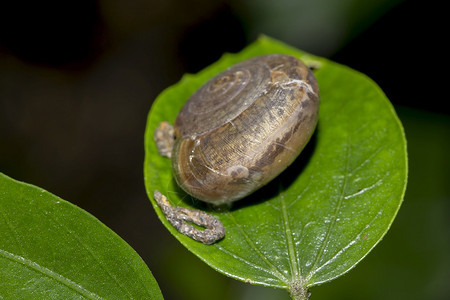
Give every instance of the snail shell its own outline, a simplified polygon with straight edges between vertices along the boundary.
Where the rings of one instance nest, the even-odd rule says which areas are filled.
[[[238,200],[250,194],[266,184],[278,175],[292,163],[300,153],[310,138],[315,128],[318,117],[319,95],[317,82],[313,74],[305,64],[295,57],[286,55],[276,54],[252,58],[231,67],[210,80],[191,96],[178,115],[174,126],[176,139],[172,153],[172,164],[175,178],[180,187],[189,194],[203,201],[215,204],[222,204]]]

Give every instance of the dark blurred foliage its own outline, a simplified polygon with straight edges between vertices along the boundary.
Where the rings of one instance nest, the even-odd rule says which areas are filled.
[[[333,56],[332,59],[350,66],[368,75],[380,85],[394,104],[412,107],[438,113],[450,114],[450,107],[445,97],[447,76],[444,71],[444,63],[448,54],[448,44],[444,42],[448,24],[446,13],[440,1],[434,0],[425,2],[409,0],[390,11],[383,16],[372,26]]]
[[[404,125],[409,146],[410,176],[405,202],[391,230],[380,245],[352,271],[331,283],[312,289],[314,299],[449,299],[450,242],[449,229],[450,173],[450,119],[445,90],[447,19],[443,3],[438,1],[394,0],[343,1],[259,0],[134,0],[70,0],[66,1],[3,1],[0,5],[0,171],[16,179],[37,185],[89,211],[126,240],[146,261],[159,283],[166,299],[288,299],[287,293],[237,282],[215,272],[183,248],[161,225],[151,207],[144,191],[142,164],[144,156],[143,137],[147,113],[153,100],[163,89],[177,81],[186,72],[196,72],[218,59],[225,52],[236,52],[263,33],[315,54],[325,56],[363,72],[376,81],[394,104]]]
[[[0,20],[1,46],[24,61],[57,67],[79,63],[84,63],[93,59],[92,55],[99,49],[97,26],[99,22],[97,5],[95,1],[84,0],[76,1],[71,1],[2,1],[0,9]]]

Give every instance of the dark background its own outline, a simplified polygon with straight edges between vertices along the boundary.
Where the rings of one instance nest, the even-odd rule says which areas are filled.
[[[196,72],[218,59],[225,52],[237,52],[263,33],[314,54],[326,57],[365,73],[379,84],[393,103],[405,128],[409,148],[410,176],[404,204],[390,231],[380,245],[352,271],[333,282],[312,289],[314,299],[450,299],[450,204],[450,111],[448,107],[446,63],[448,52],[443,45],[448,38],[448,17],[441,1],[385,0],[372,1],[342,0],[303,1],[299,0],[256,1],[184,0],[97,0],[62,1],[2,1],[0,5],[0,171],[16,179],[40,186],[90,212],[121,236],[140,254],[154,274],[166,299],[289,299],[287,292],[239,283],[215,272],[182,247],[160,224],[146,196],[143,181],[143,137],[147,114],[153,100],[163,89],[178,81],[184,72]]]

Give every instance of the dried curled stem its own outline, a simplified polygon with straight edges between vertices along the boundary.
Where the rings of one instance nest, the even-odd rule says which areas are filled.
[[[205,244],[212,244],[223,238],[225,234],[225,229],[222,223],[217,219],[211,215],[199,210],[195,210],[181,207],[173,206],[169,203],[166,197],[157,190],[154,193],[154,198],[160,208],[168,221],[181,233],[197,241],[199,241]],[[188,223],[191,223],[197,225],[206,229],[199,229]]]
[[[165,122],[161,122],[155,131],[154,136],[154,140],[156,143],[158,151],[161,156],[171,158],[171,154],[173,147],[175,138],[173,126],[168,122],[164,121]]]

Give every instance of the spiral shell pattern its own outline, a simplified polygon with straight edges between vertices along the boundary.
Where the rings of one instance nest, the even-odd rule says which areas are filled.
[[[303,62],[292,56],[275,54],[252,58],[231,67],[210,80],[191,96],[178,115],[175,124],[175,134],[176,138],[172,155],[172,162],[175,178],[180,187],[189,194],[201,200],[216,204],[226,203],[238,200],[250,194],[269,182],[290,165],[300,153],[310,138],[315,128],[318,116],[319,96],[318,85],[313,74]]]

